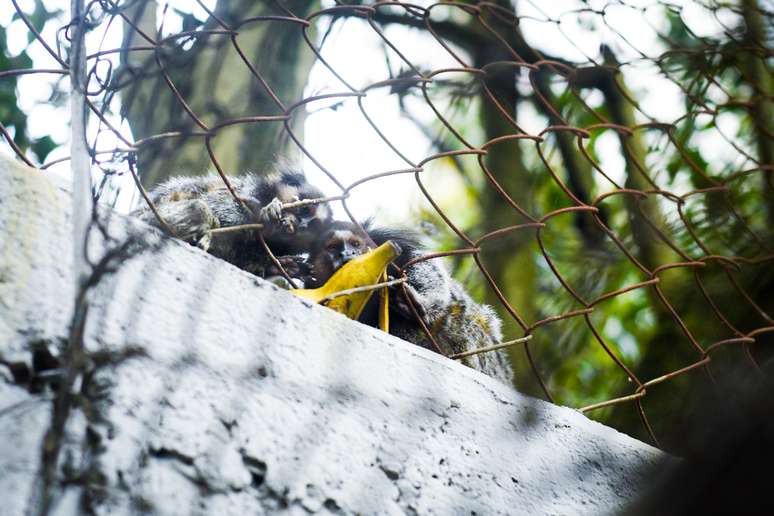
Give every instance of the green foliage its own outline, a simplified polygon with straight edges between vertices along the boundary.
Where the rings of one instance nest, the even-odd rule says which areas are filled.
[[[744,62],[752,54],[736,26],[717,38],[697,37],[684,22],[680,6],[665,7],[667,26],[661,37],[668,50],[657,62],[661,72],[682,90],[684,113],[668,131],[663,127],[641,129],[617,147],[618,161],[601,164],[611,151],[600,147],[603,133],[619,137],[613,129],[594,129],[581,143],[590,157],[624,186],[652,190],[651,183],[623,184],[639,171],[630,162],[641,164],[658,189],[679,195],[694,192],[678,204],[676,197],[652,195],[655,223],[668,241],[686,255],[681,255],[655,234],[637,235],[631,209],[633,198],[615,194],[601,202],[609,229],[635,257],[644,252],[643,245],[651,246],[656,266],[712,256],[755,258],[770,252],[771,233],[759,171],[725,180],[743,170],[755,170],[756,143],[755,102],[761,85],[753,84]],[[644,383],[695,363],[701,357],[685,331],[704,349],[719,341],[737,336],[715,313],[700,287],[741,332],[767,325],[733,284],[751,293],[763,312],[772,313],[774,277],[769,261],[762,261],[760,267],[746,267],[731,275],[728,268],[711,262],[700,268],[681,267],[659,272],[658,294],[652,286],[640,287],[595,303],[587,321],[582,314],[544,324],[534,330],[530,348],[537,369],[557,403],[580,407],[634,394],[636,386],[615,360],[619,360]],[[606,235],[594,244],[579,231],[585,224],[600,232],[588,214],[567,213],[548,219],[540,234],[546,257],[531,232],[523,238],[507,237],[489,245],[502,261],[494,279],[519,314],[533,313],[527,324],[585,308],[570,294],[548,262],[586,303],[650,279]],[[491,168],[502,184],[518,185],[508,193],[536,218],[574,204],[545,167],[532,142],[522,141],[509,157],[514,165],[507,170]],[[630,127],[641,122],[621,116],[624,109],[636,109],[627,98],[617,105],[607,95],[583,96],[593,88],[572,92],[563,77],[551,76],[549,102],[569,125],[584,128],[601,122],[600,118]],[[688,411],[696,384],[707,379],[698,372],[671,378],[648,389],[645,410],[658,435]],[[463,195],[479,199],[478,214],[445,211],[469,235],[523,222],[507,205],[491,195],[491,184],[474,181]],[[581,156],[573,173],[558,133],[545,133],[540,147],[551,171],[567,186],[575,172],[575,182],[586,188],[589,201],[615,188]],[[628,402],[589,412],[590,416],[647,440],[636,406]],[[478,298],[497,305],[471,257],[453,258],[454,274]],[[460,241],[431,209],[422,214],[439,228],[433,247],[448,250],[461,247]],[[517,99],[513,108],[518,120],[524,106],[535,110],[545,126],[559,124],[533,92]],[[534,265],[531,273],[513,271],[525,254]],[[507,311],[497,307],[508,329],[521,336]],[[513,129],[485,120],[483,126],[510,133]],[[625,89],[627,69],[621,66],[620,83]],[[739,345],[727,353],[744,356]],[[525,169],[514,183],[511,173]],[[466,174],[478,164],[465,163]],[[483,141],[501,134],[485,134]],[[608,168],[622,163],[624,170]],[[725,117],[727,132],[719,118]]]
[[[18,95],[18,76],[10,75],[0,79],[0,123],[12,132],[14,143],[23,151],[31,150],[39,162],[43,162],[51,151],[59,145],[48,136],[33,138],[29,135],[27,125],[27,115],[19,108]],[[8,34],[5,28],[0,27],[0,72],[12,70],[24,70],[33,68],[33,63],[26,48],[16,56],[11,55],[8,48]],[[27,16],[29,20],[36,30],[40,32],[48,21],[53,19],[62,13],[58,10],[47,10],[41,0],[36,0],[34,11]],[[34,40],[34,34],[28,30],[27,42],[31,44]],[[12,19],[16,20],[20,19],[17,12]]]

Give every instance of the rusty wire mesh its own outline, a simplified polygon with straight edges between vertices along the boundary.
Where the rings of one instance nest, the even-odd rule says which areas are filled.
[[[630,45],[640,57],[628,63],[591,57],[584,62],[550,59],[515,35],[526,21],[560,29],[561,45],[574,46],[574,40],[562,32],[560,18],[521,16],[504,2],[440,2],[423,6],[397,1],[384,1],[363,5],[336,5],[301,17],[276,1],[277,14],[225,21],[209,8],[209,25],[163,37],[142,31],[125,11],[134,2],[94,1],[87,3],[88,16],[61,27],[56,41],[47,41],[13,0],[20,17],[57,65],[52,68],[5,71],[0,78],[28,74],[69,74],[64,47],[74,23],[84,23],[94,30],[112,23],[124,23],[142,42],[127,48],[106,48],[88,56],[87,106],[92,122],[101,128],[89,144],[94,165],[122,163],[116,170],[131,174],[142,191],[134,154],[160,141],[196,138],[207,150],[212,166],[236,196],[211,142],[223,129],[244,124],[283,124],[285,135],[338,187],[339,194],[315,202],[340,202],[349,215],[347,203],[360,185],[394,175],[412,175],[433,213],[448,226],[458,244],[427,254],[424,258],[471,256],[491,299],[497,299],[513,336],[531,336],[569,320],[578,320],[632,387],[620,396],[577,407],[585,413],[618,404],[632,404],[651,438],[658,443],[643,403],[650,388],[708,367],[716,351],[733,345],[742,349],[751,371],[760,371],[753,348],[774,329],[774,320],[737,276],[746,270],[768,264],[774,256],[764,216],[735,206],[737,193],[771,189],[772,163],[767,160],[773,140],[771,121],[755,122],[756,111],[773,96],[752,77],[753,90],[744,95],[728,91],[715,75],[718,68],[697,66],[689,75],[676,68],[672,58],[719,60],[744,53],[766,65],[773,55],[766,35],[773,13],[760,7],[755,14],[765,23],[758,40],[740,36],[738,27],[727,27],[728,48],[689,32],[684,35],[695,44],[686,48],[672,48],[656,56]],[[163,50],[179,41],[217,39],[240,55],[244,66],[272,100],[277,110],[208,123],[190,106],[165,66]],[[347,185],[309,151],[290,123],[294,112],[321,98],[355,99],[363,116],[383,142],[406,163],[400,170],[379,170]],[[119,53],[151,54],[154,67],[148,72],[161,78],[191,122],[191,130],[169,130],[133,141],[104,114],[110,103],[126,84],[116,84],[106,56]],[[653,309],[667,314],[682,339],[663,344],[686,351],[694,358],[653,377],[645,377],[629,364],[591,316],[611,309],[612,299],[644,290]],[[265,79],[260,63],[249,62],[237,36],[257,23],[292,26],[308,48],[340,81],[342,92],[289,99]],[[323,59],[311,28],[324,17],[363,19],[401,62],[404,73],[357,89]],[[507,212],[510,222],[482,231],[465,229],[435,201],[424,176],[431,161],[449,158],[472,157],[490,190],[499,198],[499,206],[483,208]],[[437,128],[449,137],[444,148],[418,161],[409,159],[369,116],[361,100],[380,87],[398,95],[413,87],[435,115]],[[539,272],[549,277],[556,290],[550,295],[565,302],[542,307],[530,319],[504,291],[502,280],[491,273],[482,255],[490,243],[517,233],[523,245],[542,256],[544,266]],[[565,275],[552,248],[579,228],[615,252],[628,271],[602,293],[577,285]],[[497,112],[508,132],[482,142],[454,125],[432,97],[430,88],[449,74],[466,75],[476,94],[459,97],[471,107],[476,99]],[[625,67],[635,61],[648,62],[690,99],[692,108],[676,120],[659,120],[649,115],[625,85]],[[486,162],[495,147],[513,142],[541,166],[534,173],[549,176],[554,196],[542,206],[528,205],[501,183],[511,172]],[[692,289],[702,294],[706,316],[722,328],[712,340],[700,339],[664,293],[665,279],[673,268],[692,270]],[[710,173],[697,159],[688,142],[676,136],[679,123],[694,122],[708,116],[714,129],[734,150],[736,159],[719,174]],[[385,23],[401,23],[428,34],[458,65],[452,68],[425,70],[411,62],[400,41],[392,41],[383,29]],[[700,188],[669,184],[655,166],[640,162],[634,139],[645,134],[660,134],[661,143],[680,155],[687,173],[700,178]],[[507,99],[500,98],[490,79],[495,75],[510,74],[544,110],[547,125],[535,133],[524,130]],[[692,221],[691,201],[712,197],[729,212],[738,245],[721,245],[707,234],[707,224]],[[607,21],[608,8],[624,6],[643,16],[653,5],[679,16],[684,6],[662,2],[645,3],[610,0],[567,11],[562,17],[590,17],[626,42],[628,38]],[[478,67],[443,34],[451,20],[475,31],[476,37],[497,49],[496,58]],[[605,131],[618,138],[628,177],[606,171],[588,142]],[[740,110],[757,132],[758,150],[723,132],[714,122],[725,110]],[[567,173],[569,152],[593,171],[594,180],[606,184],[605,192],[592,197]],[[651,239],[668,250],[646,260],[636,238],[621,229],[639,216],[649,229]],[[535,340],[510,351],[524,354],[546,398],[554,402],[552,390],[534,356]],[[758,321],[754,326],[739,327],[727,310],[731,303],[745,305]],[[729,295],[719,299],[705,283],[704,271],[711,268],[720,272]],[[736,6],[710,2],[700,5],[713,15],[724,9],[741,19],[754,2]],[[590,89],[608,88],[603,109],[591,106]],[[676,214],[669,223],[651,217],[653,203]],[[108,131],[120,145],[105,149],[98,144]],[[558,225],[559,236],[550,237],[551,226],[568,216],[576,225]],[[579,112],[595,120],[578,127]],[[573,98],[558,106],[557,91]],[[20,159],[32,164],[19,147],[14,147]],[[8,142],[14,146],[8,130],[1,128]],[[616,218],[616,212],[626,212],[623,223]],[[628,108],[638,119],[623,115]],[[44,170],[62,159],[43,164]],[[435,22],[441,11],[447,17]]]

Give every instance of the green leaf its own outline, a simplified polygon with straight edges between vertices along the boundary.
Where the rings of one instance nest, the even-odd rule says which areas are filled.
[[[29,20],[33,27],[40,33],[47,22],[62,13],[62,10],[56,9],[48,11],[42,1],[43,0],[35,0],[35,9],[28,17]],[[28,40],[30,43],[35,39],[35,35],[30,31],[28,34]]]
[[[30,146],[31,150],[35,153],[41,163],[44,162],[49,153],[59,145],[48,136],[45,136],[34,141]]]

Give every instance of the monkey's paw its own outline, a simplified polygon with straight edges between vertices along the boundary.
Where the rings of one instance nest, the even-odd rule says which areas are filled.
[[[274,198],[271,202],[260,210],[259,216],[262,223],[270,225],[277,223],[281,220],[282,212],[282,203],[279,198]]]
[[[197,238],[196,237],[195,242],[196,246],[206,252],[208,251],[211,245],[212,241],[212,234],[208,231]]]
[[[295,289],[303,289],[305,285],[303,281],[296,278],[292,278],[292,283],[288,282],[287,279],[282,276],[271,276],[266,278],[266,280],[281,288],[288,290]]]
[[[307,282],[311,273],[309,264],[306,261],[303,256],[297,255],[287,255],[277,257],[278,261],[284,270],[294,281],[299,280],[302,284]],[[275,264],[271,264],[266,268],[265,276],[281,276],[281,272]]]
[[[174,225],[179,232],[185,235],[184,239],[189,243],[198,247],[207,252],[212,244],[212,236],[210,230],[220,227],[219,221],[205,202],[199,199],[184,203],[184,208],[177,213],[174,213],[175,217],[169,217],[172,221],[183,220]]]

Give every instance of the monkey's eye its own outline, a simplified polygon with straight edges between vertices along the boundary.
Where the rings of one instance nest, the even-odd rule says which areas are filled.
[[[299,210],[299,214],[303,217],[307,217],[313,214],[314,210],[314,206],[310,205],[302,206]]]
[[[360,248],[361,246],[361,242],[358,240],[350,240],[350,245],[351,245],[355,248]]]
[[[329,242],[326,246],[326,249],[329,251],[335,251],[337,248],[337,244],[334,242],[330,243]]]

